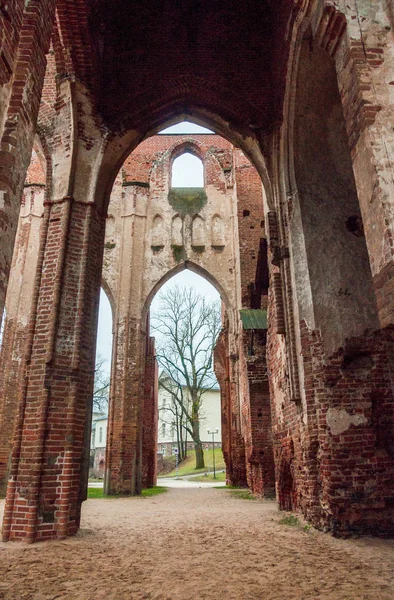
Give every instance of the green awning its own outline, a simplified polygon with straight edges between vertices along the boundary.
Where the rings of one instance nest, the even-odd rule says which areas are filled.
[[[267,323],[267,311],[260,309],[252,309],[246,310],[244,309],[239,311],[243,326],[244,330],[260,330],[268,328]]]

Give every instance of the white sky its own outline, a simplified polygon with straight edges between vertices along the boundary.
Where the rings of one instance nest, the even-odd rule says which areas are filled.
[[[163,285],[153,299],[151,305],[151,311],[154,312],[158,310],[160,292],[171,288],[177,285],[180,286],[193,287],[210,302],[220,300],[220,295],[213,285],[212,285],[204,278],[188,269],[187,268],[173,277]]]
[[[97,351],[96,355],[100,355],[106,362],[105,368],[109,374],[110,369],[112,346],[112,311],[107,296],[101,289],[99,313],[97,341]],[[174,187],[198,187],[202,186],[202,163],[197,157],[186,153],[174,161],[174,167],[172,177],[172,183]],[[177,284],[181,286],[195,286],[199,292],[203,294],[211,301],[219,299],[219,295],[215,288],[205,279],[191,271],[186,269],[169,280],[161,289]],[[213,133],[209,130],[189,122],[183,122],[163,130],[159,133]],[[152,302],[152,310],[157,309],[157,294]]]
[[[159,134],[179,134],[200,133],[215,133],[210,130],[206,128],[190,122],[185,121],[178,124],[171,126],[160,131]]]
[[[204,182],[203,165],[201,160],[195,156],[189,153],[185,153],[178,157],[177,157],[173,163],[171,186],[176,188],[193,187],[204,187]]]

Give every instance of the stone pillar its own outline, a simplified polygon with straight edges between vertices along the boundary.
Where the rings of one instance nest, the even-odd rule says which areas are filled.
[[[20,38],[14,68],[7,62],[9,73],[10,90],[7,107],[0,117],[0,286],[0,315],[3,311],[20,207],[20,203],[26,173],[30,160],[46,66],[46,60],[55,13],[56,0],[34,0],[25,4],[22,21]],[[7,53],[2,55],[1,62]],[[15,26],[21,26],[18,21]],[[5,29],[9,31],[10,25]]]
[[[154,487],[157,482],[157,451],[158,429],[158,366],[155,354],[155,338],[147,336],[145,359],[144,391],[143,430],[142,455],[142,488]]]
[[[229,363],[227,349],[227,337],[226,330],[222,330],[218,338],[214,351],[214,371],[220,387],[221,405],[222,450],[226,467],[226,478],[228,485],[232,480],[231,445],[231,415],[230,390]]]
[[[386,0],[377,0],[372,3],[364,0],[351,0],[344,8],[347,24],[347,29],[335,54],[337,73],[351,151],[355,178],[377,300],[381,327],[394,323],[394,136],[392,124],[394,120],[394,42],[390,12]]]
[[[5,495],[12,444],[14,426],[17,410],[19,392],[24,379],[26,342],[29,336],[29,323],[37,266],[45,189],[43,185],[30,184],[25,188],[20,217],[6,303],[6,319],[0,357],[0,496]]]
[[[239,357],[234,355],[230,355],[229,345],[229,335],[228,326],[222,330],[215,348],[214,361],[214,367],[216,376],[220,385],[222,414],[222,448],[226,466],[227,484],[232,485],[247,486],[247,481],[246,477],[245,444],[243,434],[241,431],[241,418],[240,395],[238,376],[238,365]]]
[[[141,298],[144,269],[144,250],[146,226],[146,208],[149,191],[143,184],[125,186],[123,194],[121,247],[121,265],[119,279],[113,355],[113,361],[106,455],[106,470],[104,488],[106,494],[140,494],[142,487],[142,421],[144,405],[144,375],[145,365],[144,360],[146,340],[145,335],[145,323],[141,315]]]
[[[92,203],[79,202],[70,197],[66,197],[45,206],[42,242],[39,256],[28,343],[28,355],[26,378],[20,395],[3,527],[3,540],[23,539],[29,542],[47,539],[60,539],[75,533],[79,527],[81,503],[86,498],[96,337],[105,220]]]
[[[254,352],[253,356],[246,355],[246,372],[248,389],[246,394],[247,406],[245,413],[245,445],[247,476],[248,486],[254,494],[270,498],[275,497],[275,466],[273,452],[272,430],[270,397],[266,359],[266,353],[265,332],[253,332],[253,345]],[[244,346],[246,353],[250,342],[248,338],[252,333],[244,331]]]

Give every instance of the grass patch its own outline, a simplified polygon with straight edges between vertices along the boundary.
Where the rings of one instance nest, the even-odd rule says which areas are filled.
[[[289,515],[288,515],[279,520],[279,524],[284,525],[295,527],[296,526],[298,527],[300,524],[299,519],[293,515],[291,514]]]
[[[88,487],[88,499],[108,498],[125,497],[131,497],[127,496],[105,495],[103,492],[103,488],[96,488]],[[156,496],[160,494],[164,493],[169,489],[163,486],[157,486],[152,488],[143,489],[140,497],[145,498]],[[134,496],[138,498],[140,496]]]
[[[105,496],[103,492],[103,488],[98,488],[88,487],[88,499],[103,498],[107,497],[109,496]]]
[[[168,491],[168,488],[163,486],[155,486],[155,487],[143,489],[142,492],[141,496],[145,498],[146,497],[151,497],[159,495],[164,493]]]
[[[234,489],[230,491],[230,494],[234,497],[238,499],[248,500],[252,500],[254,501],[258,499],[258,498],[253,495],[249,490],[245,489]]]
[[[179,475],[180,477],[188,475],[198,474],[202,474],[213,471],[213,456],[212,449],[204,450],[204,459],[205,467],[202,469],[195,469],[195,454],[193,450],[189,451],[187,457],[179,466]],[[225,465],[223,455],[221,448],[215,448],[215,466],[217,471],[225,470]],[[162,477],[176,477],[176,468],[171,471]]]
[[[209,473],[195,477],[190,477],[189,481],[204,482],[218,482],[225,481],[226,479],[226,473],[224,472],[218,472],[220,473],[216,473],[216,478],[214,478],[213,473]]]

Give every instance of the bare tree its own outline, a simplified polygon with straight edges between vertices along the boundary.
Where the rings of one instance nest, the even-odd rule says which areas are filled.
[[[200,434],[202,397],[205,391],[217,386],[216,378],[213,371],[213,351],[221,326],[221,310],[219,302],[209,302],[193,288],[183,288],[175,286],[160,295],[160,308],[152,317],[152,331],[158,335],[157,344],[157,359],[160,366],[167,376],[160,376],[159,385],[168,392],[172,400],[171,410],[174,416],[174,422],[178,424],[178,443],[183,446],[182,436],[185,430],[193,440],[196,456],[196,468],[204,468],[204,457]]]
[[[99,355],[96,357],[93,398],[93,410],[103,413],[107,411],[109,398],[110,377],[108,373],[105,369],[106,360],[101,356]]]
[[[169,393],[169,405],[164,399],[162,406],[159,406],[160,420],[162,424],[169,425],[176,434],[176,441],[180,460],[186,459],[187,454],[187,443],[186,416],[190,410],[190,403],[188,403],[187,410],[183,410],[182,402],[178,402],[183,392],[178,383],[171,378],[168,374],[163,371],[159,378],[159,387]],[[184,402],[186,400],[184,395]]]

